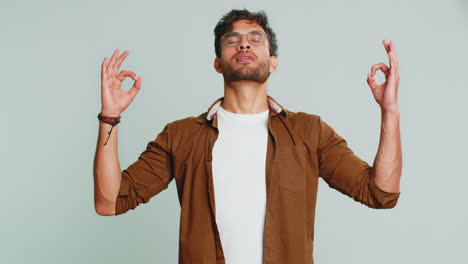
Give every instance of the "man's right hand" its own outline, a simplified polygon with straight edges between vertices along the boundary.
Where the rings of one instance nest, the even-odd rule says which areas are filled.
[[[118,72],[120,67],[124,60],[128,55],[128,49],[118,57],[119,49],[116,49],[107,65],[107,57],[105,57],[101,67],[101,93],[102,107],[101,112],[103,116],[117,117],[127,108],[134,99],[140,88],[142,77],[137,77],[135,73],[131,71],[123,70],[119,73]],[[135,81],[133,87],[127,92],[121,89],[122,82],[126,77],[130,77]]]

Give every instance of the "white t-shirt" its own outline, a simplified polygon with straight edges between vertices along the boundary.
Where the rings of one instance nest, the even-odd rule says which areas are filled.
[[[269,110],[255,114],[244,114],[232,113],[220,107],[217,112],[219,134],[214,146],[212,156],[212,165],[216,212],[216,220],[225,257],[226,264],[263,263],[263,236],[266,207],[266,195],[265,172],[268,134],[268,120]]]

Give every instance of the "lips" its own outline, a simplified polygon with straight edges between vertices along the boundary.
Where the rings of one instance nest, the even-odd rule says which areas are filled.
[[[248,53],[242,53],[236,56],[236,61],[244,62],[245,61],[254,61],[255,59],[253,55]]]

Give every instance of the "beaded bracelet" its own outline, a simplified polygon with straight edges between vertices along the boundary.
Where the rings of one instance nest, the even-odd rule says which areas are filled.
[[[109,132],[108,133],[108,137],[104,145],[106,145],[110,137],[110,135],[112,131],[113,127],[120,123],[121,116],[115,117],[111,117],[105,116],[100,113],[99,112],[98,116],[97,116],[99,120],[105,123],[112,125],[112,126]]]

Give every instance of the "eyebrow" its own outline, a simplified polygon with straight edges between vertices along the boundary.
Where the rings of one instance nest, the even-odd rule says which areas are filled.
[[[236,34],[241,34],[239,32],[231,31],[227,32],[224,34],[226,36]]]
[[[229,31],[225,33],[224,36],[240,35],[240,33],[235,31]],[[266,32],[265,32],[258,30],[253,30],[248,32],[260,32],[266,35]]]

